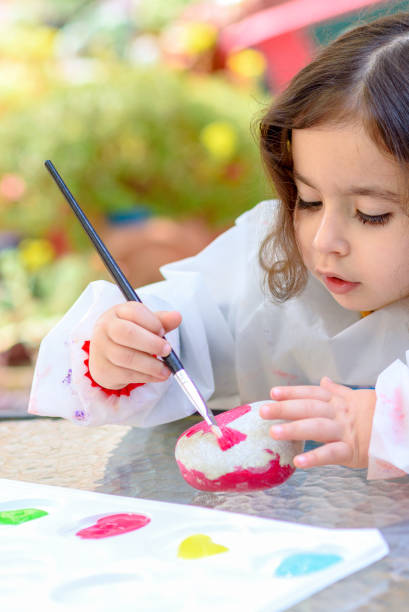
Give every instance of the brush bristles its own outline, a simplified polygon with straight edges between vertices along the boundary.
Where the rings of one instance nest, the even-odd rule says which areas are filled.
[[[217,438],[222,438],[223,436],[223,434],[220,428],[216,425],[212,425],[211,428],[212,432],[214,433]]]

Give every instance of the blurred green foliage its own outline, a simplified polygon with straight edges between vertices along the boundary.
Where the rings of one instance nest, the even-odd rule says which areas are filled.
[[[140,2],[139,13],[141,27],[146,30],[155,31],[160,30],[178,16],[185,7],[192,3],[192,0],[150,0],[147,2]]]
[[[174,72],[163,67],[141,69],[115,63],[104,67],[110,74],[84,85],[59,85],[31,104],[14,112],[10,110],[0,123],[0,166],[4,173],[15,173],[23,178],[26,186],[24,197],[13,202],[0,199],[0,226],[33,236],[42,235],[52,228],[64,227],[77,244],[87,244],[77,223],[42,164],[46,158],[52,160],[83,207],[93,218],[117,211],[129,210],[138,205],[148,206],[154,214],[181,217],[197,216],[214,225],[228,224],[241,212],[267,195],[267,188],[261,167],[257,145],[251,131],[251,120],[262,107],[264,101],[251,99],[246,91],[242,91],[217,77]]]
[[[177,69],[162,45],[160,30],[169,26],[190,0],[157,0],[118,2],[67,0],[28,0],[24,3],[10,4],[9,23],[0,23],[0,352],[18,341],[35,347],[51,326],[62,316],[88,282],[104,275],[96,265],[88,239],[43,164],[50,158],[97,229],[113,214],[142,211],[173,218],[199,218],[209,225],[220,228],[230,225],[236,216],[272,193],[261,167],[258,146],[251,129],[252,122],[268,102],[266,93],[259,91],[257,77],[236,81],[227,75],[195,72],[188,69]],[[195,57],[209,52],[209,32],[196,27],[193,48],[184,50]]]
[[[72,304],[74,300],[88,283],[102,275],[98,272],[87,254],[72,253],[44,265],[33,271],[25,265],[19,249],[4,249],[0,253],[0,352],[18,342],[22,342],[34,348],[38,345],[42,338]]]

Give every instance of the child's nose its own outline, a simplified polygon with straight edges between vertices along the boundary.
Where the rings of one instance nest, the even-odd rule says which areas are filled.
[[[350,247],[347,237],[347,233],[342,221],[335,213],[323,212],[322,216],[320,217],[313,241],[314,248],[320,252],[327,254],[333,253],[342,256],[349,253]]]

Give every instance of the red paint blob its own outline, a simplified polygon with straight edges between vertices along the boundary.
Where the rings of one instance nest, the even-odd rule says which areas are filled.
[[[227,473],[216,479],[208,479],[203,472],[194,469],[190,470],[185,467],[179,460],[177,462],[182,475],[188,484],[197,489],[207,491],[247,491],[268,489],[281,484],[291,476],[296,469],[290,465],[280,465],[279,457],[275,456],[267,465],[257,468],[248,468],[236,467],[234,471]],[[265,449],[271,452],[270,449]]]
[[[151,519],[145,515],[130,513],[124,513],[122,514],[114,514],[98,519],[95,524],[81,530],[74,534],[84,539],[99,539],[127,533],[141,528],[147,525]]]
[[[222,432],[222,437],[217,439],[219,447],[223,452],[247,438],[246,434],[234,429],[227,427],[227,425],[251,410],[251,405],[244,405],[220,414],[215,417],[216,421]],[[199,432],[206,433],[210,431],[210,426],[204,421],[203,421],[193,426],[179,438],[184,436],[189,437]]]
[[[223,452],[229,449],[247,438],[247,435],[237,430],[226,427],[221,427],[222,437],[216,439],[217,440],[219,447]]]

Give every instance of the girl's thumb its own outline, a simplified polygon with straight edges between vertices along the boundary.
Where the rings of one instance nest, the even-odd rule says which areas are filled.
[[[166,333],[176,328],[180,325],[182,318],[181,314],[177,311],[157,311],[156,314],[160,320],[164,329]]]
[[[332,381],[333,380],[326,376],[321,379],[320,384],[321,387],[331,392],[332,393],[339,395],[343,395],[350,390],[346,387],[342,385],[336,383]]]

